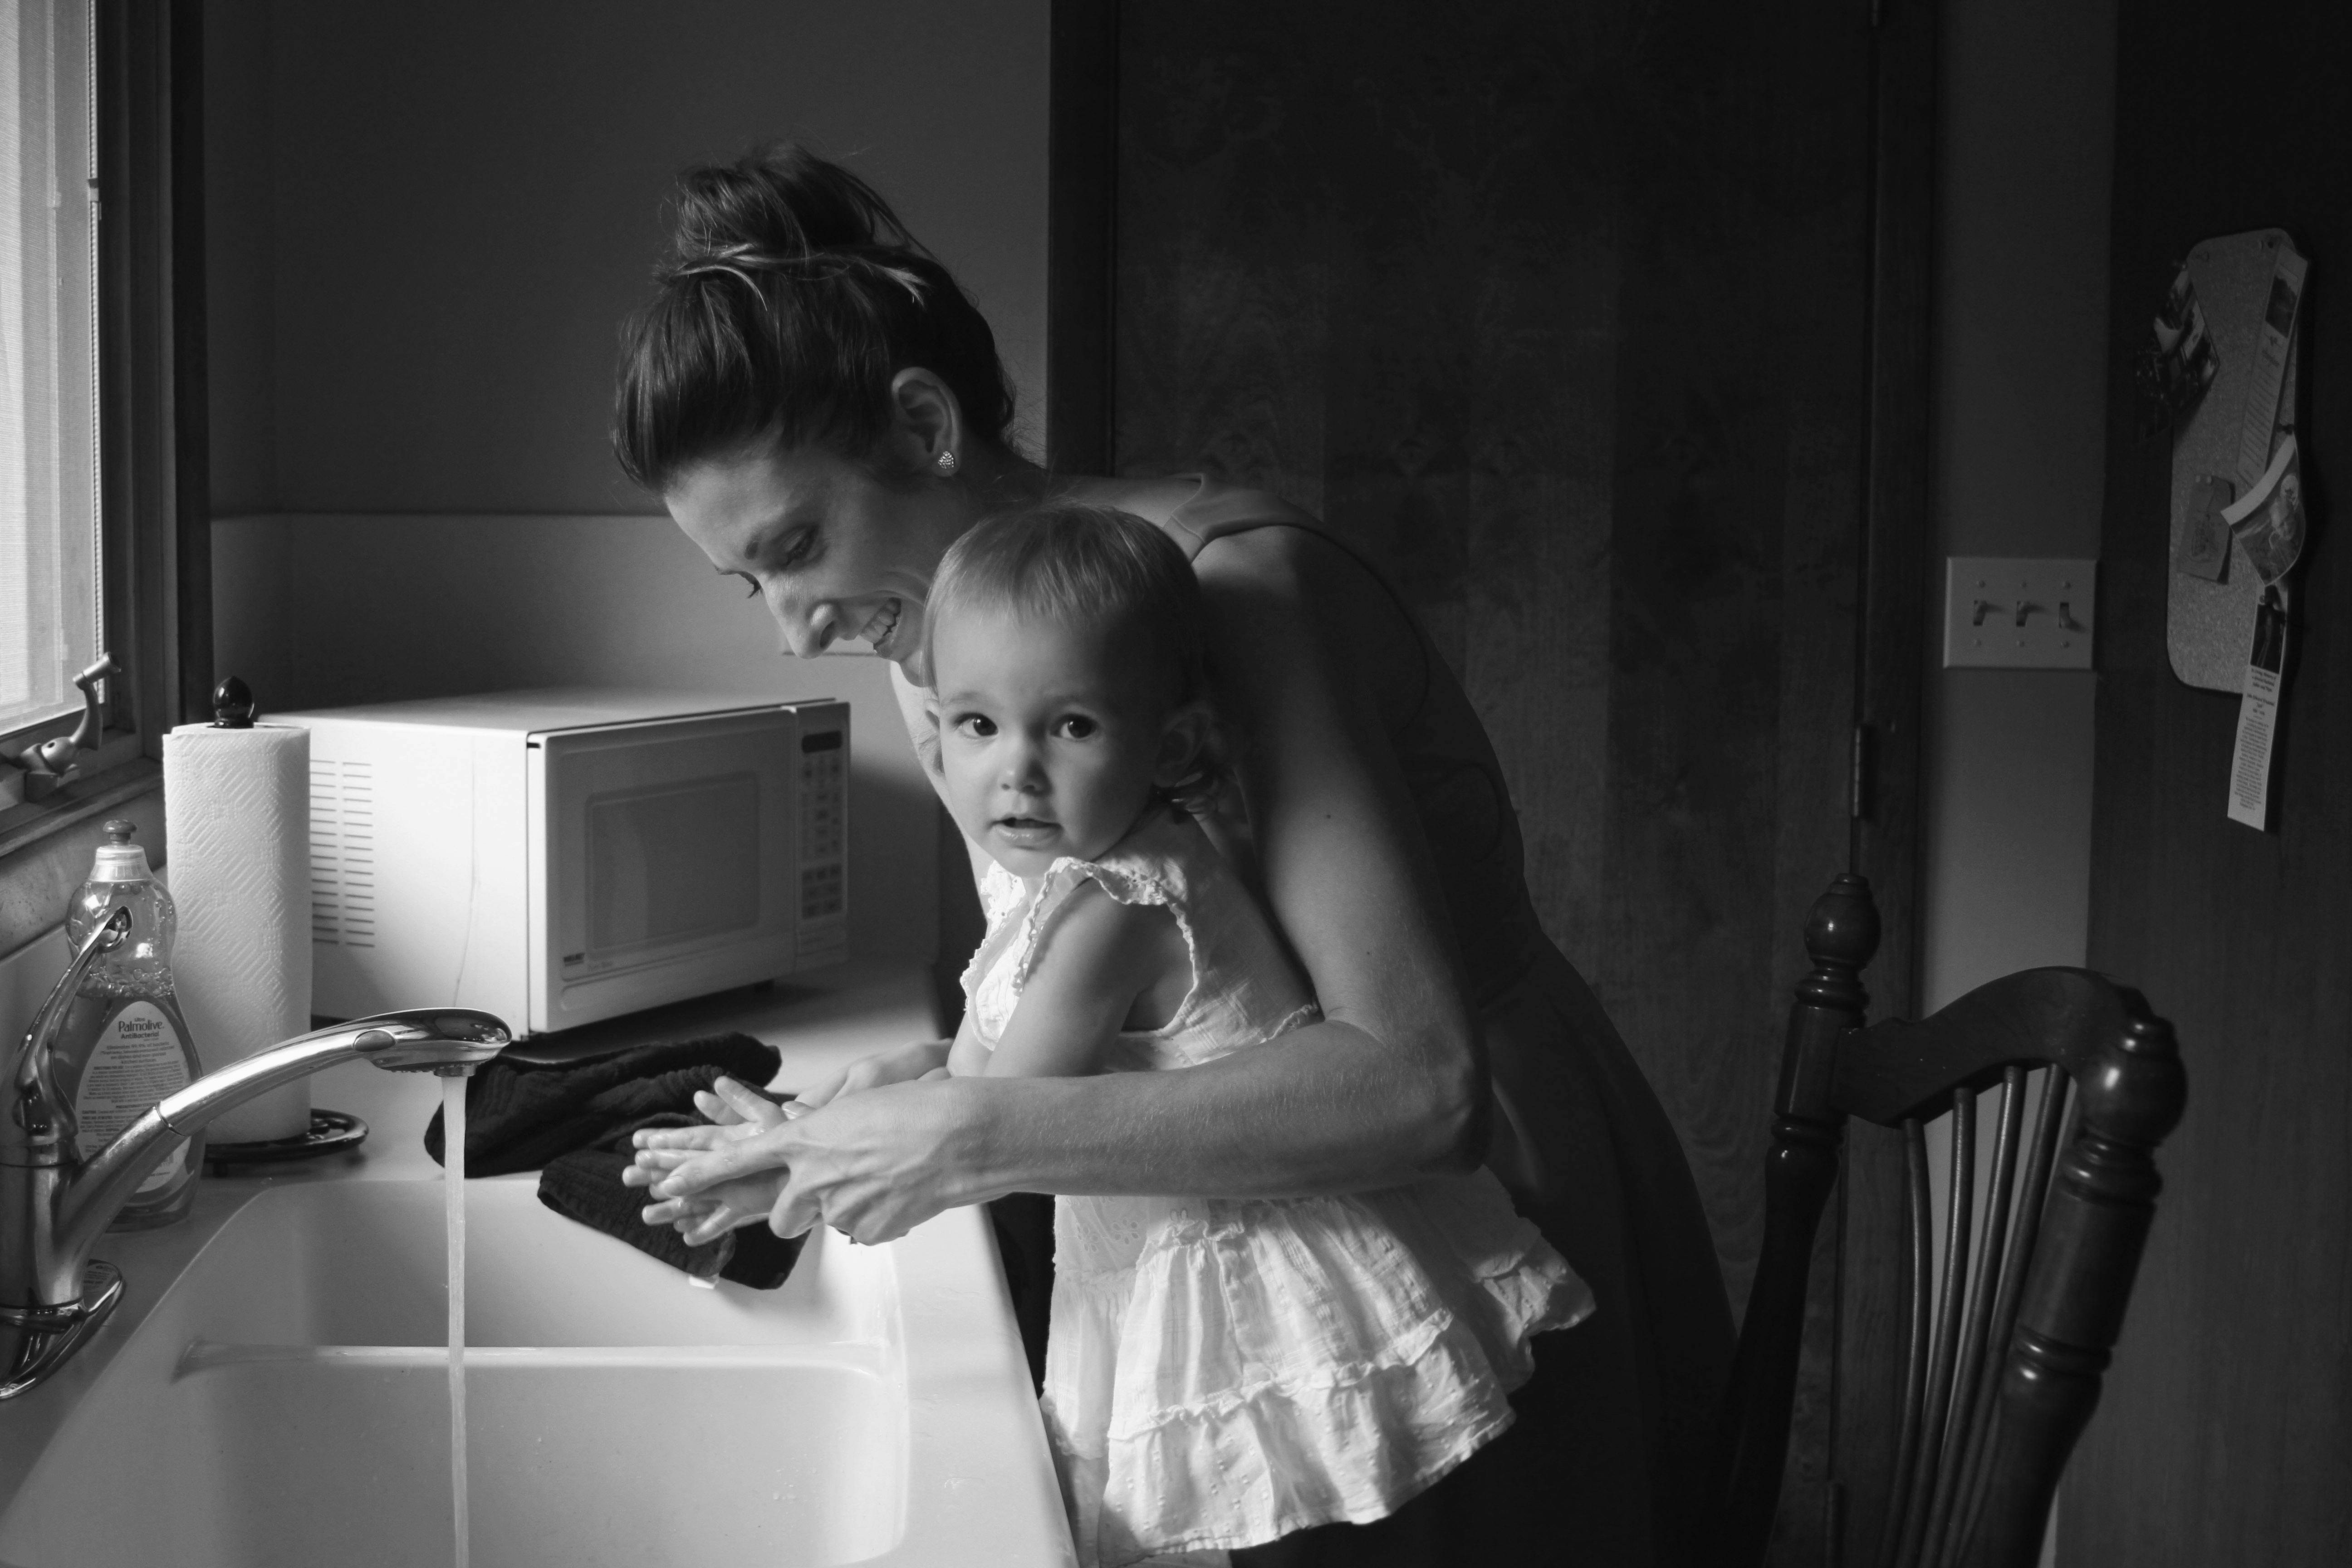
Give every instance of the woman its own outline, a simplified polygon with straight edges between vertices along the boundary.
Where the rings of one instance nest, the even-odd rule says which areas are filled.
[[[1221,847],[1261,889],[1319,997],[1325,1019],[1271,1046],[1185,1071],[1049,1079],[942,1079],[944,1043],[911,1046],[866,1061],[804,1097],[799,1120],[677,1135],[676,1146],[706,1149],[656,1186],[649,1218],[677,1217],[730,1177],[785,1166],[791,1174],[770,1219],[785,1235],[824,1222],[865,1242],[887,1240],[944,1208],[1019,1192],[1272,1196],[1375,1189],[1486,1161],[1598,1298],[1591,1321],[1538,1341],[1538,1368],[1510,1433],[1386,1521],[1308,1531],[1235,1557],[1265,1563],[1638,1563],[1683,1560],[1706,1425],[1729,1358],[1729,1316],[1697,1199],[1674,1132],[1590,990],[1540,931],[1523,884],[1520,839],[1492,749],[1460,689],[1395,595],[1315,520],[1271,497],[1198,479],[1118,480],[1045,474],[1010,444],[1013,399],[988,327],[953,280],[860,180],[788,147],[684,181],[675,253],[635,329],[619,390],[616,451],[717,568],[760,593],[796,656],[861,637],[891,661],[908,730],[935,775],[922,621],[927,586],[947,545],[985,513],[1050,496],[1130,511],[1169,531],[1192,561],[1210,609],[1212,686],[1242,799],[1211,826]]]

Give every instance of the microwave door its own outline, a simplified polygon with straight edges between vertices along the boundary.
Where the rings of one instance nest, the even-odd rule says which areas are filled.
[[[549,1031],[783,974],[794,968],[799,762],[796,723],[789,711],[763,711],[545,734],[535,754],[544,784],[531,793],[544,817],[534,832],[532,1028]]]

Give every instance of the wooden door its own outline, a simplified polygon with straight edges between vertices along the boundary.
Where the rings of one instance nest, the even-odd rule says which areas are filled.
[[[1894,109],[1911,157],[1899,199],[1883,204],[1873,84],[1885,49],[1863,0],[1725,5],[1495,0],[1473,6],[1189,0],[1184,4],[1060,5],[1056,21],[1051,455],[1062,468],[1146,475],[1201,470],[1275,491],[1320,515],[1381,563],[1427,624],[1496,739],[1525,833],[1533,897],[1549,931],[1595,985],[1684,1137],[1737,1309],[1761,1239],[1761,1173],[1788,987],[1803,967],[1799,929],[1811,900],[1855,853],[1877,880],[1892,927],[1873,988],[1907,1008],[1916,713],[1926,183],[1923,82]],[[1825,1241],[1818,1330],[1783,1552],[1819,1562],[1836,1293],[1834,1235]],[[1877,730],[1878,807],[1864,825],[1849,816],[1857,713]],[[1921,71],[1933,17],[1909,7],[1909,68]],[[1893,272],[1875,237],[1893,222],[1900,242]]]
[[[2136,986],[2176,1026],[2189,1083],[2187,1114],[2158,1158],[2165,1185],[2112,1370],[2059,1496],[2060,1562],[2071,1564],[2341,1563],[2352,1558],[2352,563],[2343,498],[2352,468],[2352,171],[2341,84],[2352,65],[2352,9],[2265,0],[2219,9],[2172,0],[2119,10],[2107,426],[2089,962]],[[2129,361],[2175,264],[2201,238],[2284,226],[2312,263],[2303,309],[2296,427],[2314,531],[2294,578],[2291,651],[2273,771],[2272,831],[2256,833],[2224,817],[2239,700],[2178,682],[2166,657],[2169,460],[2166,441],[2137,439]],[[2182,110],[2182,103],[2258,105],[2242,116]]]

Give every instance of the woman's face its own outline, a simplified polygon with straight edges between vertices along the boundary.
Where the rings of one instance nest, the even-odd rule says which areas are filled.
[[[945,483],[919,483],[905,489],[887,485],[860,466],[819,447],[783,450],[752,449],[689,466],[663,496],[672,518],[720,573],[742,580],[763,598],[789,652],[811,658],[835,641],[861,639],[902,667],[918,686],[931,684],[924,656],[924,604],[941,555],[971,519],[960,490]]]

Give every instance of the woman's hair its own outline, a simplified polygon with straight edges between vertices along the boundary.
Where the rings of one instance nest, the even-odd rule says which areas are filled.
[[[1115,626],[1131,631],[1164,664],[1169,706],[1206,701],[1205,611],[1198,580],[1183,552],[1159,528],[1116,509],[1072,503],[1047,503],[985,519],[963,533],[946,552],[927,598],[928,623],[957,609],[999,608],[1019,616],[1068,625]],[[1190,777],[1162,794],[1173,804],[1200,814],[1211,809],[1224,776],[1213,724]]]
[[[630,322],[617,390],[613,444],[622,467],[639,484],[659,492],[688,465],[769,438],[783,447],[815,442],[859,461],[870,458],[893,421],[890,384],[897,371],[919,365],[938,374],[954,394],[970,434],[1002,447],[1013,413],[1013,393],[987,323],[951,275],[910,236],[882,197],[853,173],[791,143],[748,154],[731,165],[697,168],[680,178],[673,249],[656,269],[656,295]]]

